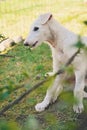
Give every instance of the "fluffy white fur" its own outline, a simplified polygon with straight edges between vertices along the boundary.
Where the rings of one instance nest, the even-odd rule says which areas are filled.
[[[31,28],[29,35],[26,39],[24,43],[27,46],[36,47],[42,43],[43,41],[47,41],[49,46],[51,47],[53,60],[53,72],[50,72],[49,75],[54,75],[59,69],[62,63],[64,64],[77,50],[78,49],[73,46],[78,40],[78,35],[68,30],[61,25],[53,18],[52,14],[49,13],[41,15],[39,17],[34,23]],[[85,78],[87,67],[87,54],[86,56],[85,52],[81,52],[75,59],[73,62],[75,77],[75,81],[74,96],[78,101],[78,103],[74,104],[73,108],[76,113],[80,113],[84,110],[83,103],[83,98],[86,97],[87,97],[87,93],[85,92],[84,91],[85,82]],[[55,80],[52,86],[48,89],[45,97],[43,101],[35,106],[36,111],[40,112],[45,110],[45,109],[50,103],[55,102],[57,98],[61,92],[63,88],[61,84],[62,80],[62,75],[57,75],[59,76],[56,76]],[[87,45],[87,37],[82,37],[81,40],[85,43],[83,44]]]
[[[83,0],[85,1],[83,2],[87,4],[87,0]]]

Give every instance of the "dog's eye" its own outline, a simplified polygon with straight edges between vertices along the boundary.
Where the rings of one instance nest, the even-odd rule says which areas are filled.
[[[39,30],[39,27],[34,27],[33,31],[34,30],[35,31]]]

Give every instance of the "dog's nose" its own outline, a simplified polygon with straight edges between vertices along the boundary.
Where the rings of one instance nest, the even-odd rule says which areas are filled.
[[[28,42],[24,42],[24,46],[29,46]]]

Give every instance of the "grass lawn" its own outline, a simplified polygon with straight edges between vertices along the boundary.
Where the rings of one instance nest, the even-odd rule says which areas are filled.
[[[0,33],[2,33],[7,37],[12,37],[22,35],[23,37],[27,36],[29,29],[30,26],[34,19],[40,14],[46,12],[52,12],[52,13],[57,20],[64,25],[64,26],[72,31],[81,35],[87,35],[87,26],[82,22],[87,21],[87,4],[84,4],[82,0],[61,0],[63,1],[57,0],[37,0],[31,0],[33,1],[25,0],[19,0],[21,1],[15,0],[7,0],[3,1],[0,1]],[[4,101],[0,101],[0,109],[7,104],[18,97],[21,94],[27,90],[27,89],[43,79],[45,73],[52,70],[52,60],[50,48],[45,44],[43,44],[34,50],[30,51],[23,46],[23,43],[20,43],[20,45],[16,45],[15,47],[8,51],[9,56],[10,55],[15,56],[15,58],[0,57],[0,88],[5,88],[3,92],[4,97]],[[75,130],[77,126],[79,126],[79,130],[87,130],[87,125],[86,125],[84,120],[86,119],[87,101],[85,100],[84,99],[85,110],[85,114],[83,113],[80,115],[75,114],[72,109],[72,92],[64,92],[59,98],[57,102],[49,107],[46,111],[41,113],[37,113],[34,108],[35,104],[38,102],[42,101],[45,95],[47,88],[52,84],[49,82],[45,84],[33,92],[28,96],[22,100],[19,104],[15,106],[8,111],[6,112],[4,116],[0,117],[0,119],[13,120],[19,124],[20,128],[25,125],[24,124],[28,117],[28,120],[30,125],[33,117],[34,124],[39,124],[39,125],[33,128],[33,125],[29,126],[30,127],[26,129],[34,130],[38,129],[39,130]],[[8,87],[11,90],[15,92],[10,92],[6,93]],[[25,86],[20,89],[17,89],[19,87],[23,85]],[[86,127],[82,127],[81,129],[80,124],[84,126]],[[15,90],[16,87],[17,90]]]

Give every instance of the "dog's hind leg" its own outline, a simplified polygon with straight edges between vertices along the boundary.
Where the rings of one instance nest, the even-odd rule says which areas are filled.
[[[87,90],[87,74],[86,73],[85,86],[86,86],[86,90]],[[84,98],[87,98],[87,91],[82,92],[85,93],[83,94],[84,95]],[[87,73],[87,72],[86,72]]]
[[[63,86],[60,84],[56,90],[54,94],[52,99],[52,103],[54,103],[57,99],[57,98],[61,93],[63,90]]]
[[[84,110],[83,101],[83,97],[86,97],[87,95],[84,91],[85,83],[85,70],[80,71],[82,70],[79,70],[75,71],[76,82],[74,91],[75,103],[73,107],[73,108],[76,113],[80,113]]]
[[[87,92],[84,91],[83,93],[83,97],[86,98],[87,98]]]
[[[62,90],[60,86],[62,85],[60,85],[61,81],[61,76],[56,76],[54,83],[53,83],[52,87],[48,88],[46,95],[43,101],[35,106],[36,111],[40,112],[46,110],[44,109],[48,107],[47,106],[55,100],[56,100],[58,95],[60,94],[61,90]]]

